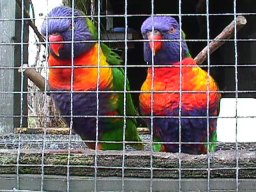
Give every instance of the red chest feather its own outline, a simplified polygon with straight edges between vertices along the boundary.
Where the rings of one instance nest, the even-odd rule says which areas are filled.
[[[150,68],[148,72],[147,78],[142,87],[140,91],[147,92],[154,92],[153,97],[154,106],[153,110],[155,115],[162,115],[167,110],[171,110],[179,108],[181,98],[181,105],[182,109],[189,110],[196,108],[207,108],[208,102],[210,108],[217,108],[220,97],[216,83],[210,75],[196,65],[194,60],[190,58],[183,60],[182,65],[176,64],[163,68],[154,68],[154,71]],[[151,97],[152,93],[140,93],[140,102],[142,111],[146,114],[150,114],[151,110]]]

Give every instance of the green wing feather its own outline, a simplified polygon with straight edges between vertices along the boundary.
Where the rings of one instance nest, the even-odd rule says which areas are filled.
[[[132,146],[137,149],[141,150],[144,149],[144,144],[143,144],[141,139],[138,134],[137,129],[137,122],[135,118],[127,118],[126,121],[126,140],[129,141],[133,141],[142,142],[140,143],[135,143],[129,144]],[[135,116],[139,115],[135,107],[130,93],[119,93],[118,106],[118,110],[119,114],[124,115],[124,96],[126,97],[126,101],[125,105],[126,115],[129,116]],[[127,79],[126,80],[125,77],[123,69],[116,67],[118,68],[113,68],[113,89],[119,91],[124,91],[124,87],[125,79],[126,81],[126,90],[129,91],[130,89],[129,83]]]
[[[108,63],[118,65],[122,64],[123,61],[120,56],[105,44],[103,43],[101,43],[101,47],[104,54],[107,58]]]

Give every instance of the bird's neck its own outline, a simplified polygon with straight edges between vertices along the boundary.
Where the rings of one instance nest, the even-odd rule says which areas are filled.
[[[182,75],[184,73],[191,70],[191,68],[197,67],[196,61],[192,58],[191,57],[187,57],[182,60],[182,62],[177,61],[179,62],[170,63],[170,65],[165,67],[153,67],[155,68],[149,67],[148,70],[148,75],[150,76],[149,79],[152,76],[154,76],[154,79],[160,78],[161,79],[165,77],[168,79],[170,79],[168,78],[174,75],[172,74],[180,74],[181,71]]]
[[[50,54],[48,62],[49,64],[49,82],[51,89],[62,90],[71,90],[71,83],[73,78],[73,90],[86,90],[95,89],[97,86],[98,73],[100,76],[109,77],[109,81],[111,80],[112,72],[110,68],[106,68],[105,66],[108,66],[105,55],[102,52],[100,47],[97,43],[92,49],[76,58],[74,58],[73,63],[71,59],[62,60],[57,58]],[[100,86],[106,86],[111,82],[105,82],[100,79]],[[105,67],[101,67],[98,71],[98,63],[100,63],[99,65]]]

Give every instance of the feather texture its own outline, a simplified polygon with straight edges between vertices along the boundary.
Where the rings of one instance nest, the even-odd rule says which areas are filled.
[[[217,135],[216,131],[217,121],[217,117],[219,113],[219,104],[221,96],[217,85],[214,80],[206,71],[202,70],[190,56],[187,46],[184,40],[184,35],[180,35],[181,31],[180,27],[175,19],[171,17],[160,17],[154,17],[153,22],[151,17],[147,19],[142,26],[142,34],[145,39],[152,37],[152,33],[150,29],[155,28],[153,36],[161,36],[165,40],[173,40],[171,41],[163,41],[161,48],[153,57],[155,64],[160,65],[164,64],[164,66],[154,67],[149,67],[147,77],[141,88],[140,101],[140,106],[141,110],[144,115],[149,115],[153,114],[153,127],[151,127],[151,122],[146,118],[148,126],[153,132],[153,140],[158,143],[154,145],[154,151],[178,152],[180,151],[185,153],[196,154],[207,153],[207,151],[214,151],[216,147]],[[144,42],[144,50],[145,60],[150,63],[154,62],[148,56],[153,54],[148,42]]]
[[[49,65],[49,84],[52,91],[51,95],[58,109],[68,125],[72,127],[77,134],[85,141],[88,147],[95,149],[96,145],[95,141],[98,141],[97,149],[106,150],[122,150],[124,145],[124,140],[131,141],[129,144],[138,149],[143,149],[143,145],[137,131],[137,123],[135,119],[131,118],[124,121],[124,114],[132,116],[136,116],[137,112],[135,108],[130,94],[123,92],[129,89],[129,82],[125,78],[122,68],[111,66],[111,64],[120,64],[122,59],[106,45],[97,44],[94,40],[97,36],[95,27],[92,21],[85,19],[80,11],[74,10],[75,17],[73,25],[71,18],[73,10],[69,7],[60,6],[52,10],[48,16],[49,20],[43,23],[42,32],[44,35],[49,36],[50,46],[50,53],[48,61]],[[128,87],[124,87],[126,80]],[[54,47],[58,42],[59,46]],[[62,19],[55,19],[59,17]]]
[[[165,68],[154,68],[154,82],[152,85],[152,68],[148,69],[148,75],[141,89],[144,92],[152,91],[152,86],[154,89],[153,98],[151,93],[140,93],[140,106],[143,114],[150,115],[152,109],[154,117],[153,130],[154,137],[156,141],[169,142],[177,142],[177,144],[165,145],[159,150],[174,152],[179,152],[179,129],[181,129],[181,142],[205,142],[202,144],[188,144],[182,145],[181,151],[187,153],[207,153],[207,135],[209,136],[209,141],[213,141],[211,148],[214,148],[216,136],[216,119],[218,112],[220,95],[218,92],[218,87],[214,81],[206,72],[196,65],[194,59],[188,58],[183,60],[182,65],[177,63]],[[207,134],[207,123],[209,126],[209,133]],[[153,108],[151,104],[151,99],[153,99]],[[180,77],[180,69],[182,75]]]

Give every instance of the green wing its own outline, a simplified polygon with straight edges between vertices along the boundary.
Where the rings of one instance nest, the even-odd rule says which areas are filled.
[[[135,107],[130,93],[119,93],[118,104],[118,110],[119,114],[123,115],[124,113],[124,96],[126,97],[125,110],[127,116],[135,116],[139,115]],[[141,141],[137,131],[137,126],[138,126],[137,122],[135,118],[126,118],[126,140],[129,141]],[[125,77],[124,72],[122,68],[113,68],[113,90],[122,91],[124,91]],[[141,150],[144,148],[144,144],[140,143],[134,143],[130,145],[137,149]],[[126,91],[129,91],[130,89],[128,80],[126,78]]]
[[[125,105],[126,111],[126,115],[131,116],[135,116],[139,115],[133,103],[133,101],[130,93],[118,93],[119,97],[118,98],[117,109],[119,113],[119,114],[123,115],[124,113],[124,94],[126,97],[126,101]],[[113,90],[120,91],[124,91],[124,87],[125,81],[126,80],[126,91],[130,91],[130,86],[128,81],[125,77],[124,69],[118,66],[112,68],[113,74]],[[137,131],[137,122],[135,118],[129,118],[131,119],[126,119],[126,140],[129,141],[141,141]],[[121,65],[123,61],[122,61],[121,57],[108,46],[104,43],[100,43],[101,48],[103,53],[106,57],[107,61],[110,65]],[[86,18],[88,28],[93,35],[93,37],[96,41],[98,38],[98,32],[96,26],[92,20],[88,18]],[[122,136],[122,129],[119,129],[120,133],[116,131],[114,131],[112,136],[110,133],[106,134],[106,140],[111,140],[112,137],[116,137],[116,134],[121,134]],[[129,144],[131,145],[135,148],[141,150],[144,148],[144,144],[140,143],[132,143],[134,144]]]
[[[124,70],[121,68],[113,68],[113,89],[116,90],[120,91],[124,91],[125,77]],[[138,115],[138,113],[133,103],[133,101],[130,93],[126,93],[126,111],[127,115]],[[124,94],[120,94],[122,97],[120,100],[118,108],[121,114],[123,114],[123,112],[124,106],[122,102],[124,98]],[[130,91],[130,88],[128,80],[126,80],[126,91]]]

